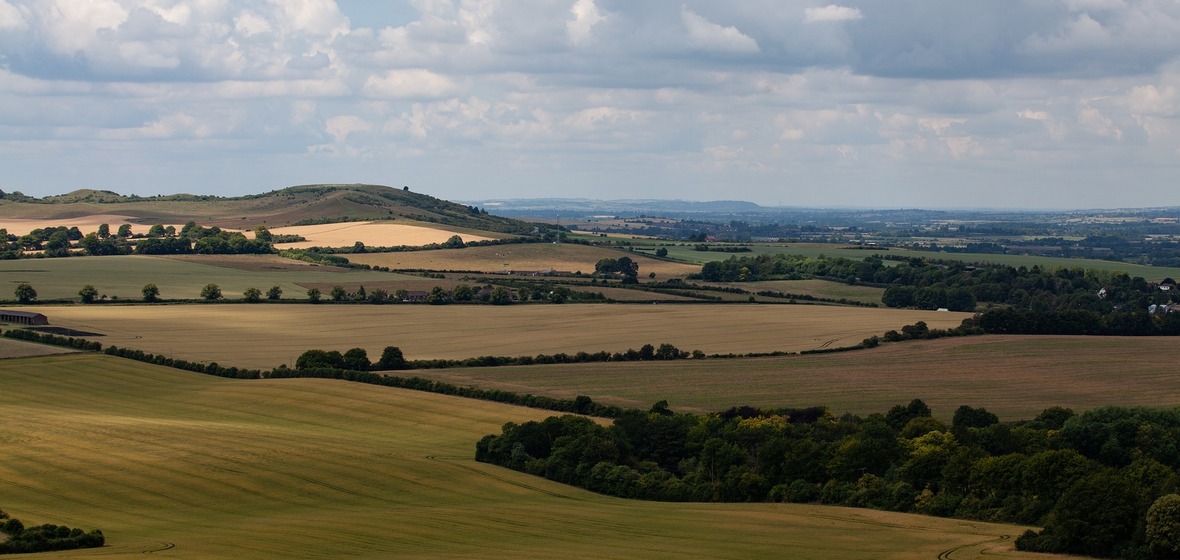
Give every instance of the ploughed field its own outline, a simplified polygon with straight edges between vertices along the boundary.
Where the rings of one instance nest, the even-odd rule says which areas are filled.
[[[1022,527],[845,508],[780,504],[680,504],[632,501],[602,496],[472,460],[475,441],[506,423],[543,418],[547,412],[430,394],[328,380],[229,380],[92,354],[0,360],[0,403],[6,418],[0,425],[0,490],[4,510],[27,523],[51,523],[104,530],[105,548],[54,553],[54,557],[143,558],[146,551],[170,558],[667,558],[684,556],[739,559],[789,556],[819,559],[1040,558],[1011,551],[1011,541]]]
[[[461,358],[609,351],[619,352],[668,342],[685,351],[700,350],[707,354],[747,353],[831,348],[857,344],[867,337],[924,320],[930,328],[956,328],[970,314],[926,311],[805,305],[679,304],[520,304],[505,306],[478,305],[260,304],[201,304],[134,306],[89,305],[13,307],[47,314],[51,325],[104,334],[94,338],[106,346],[115,345],[197,362],[215,361],[224,366],[270,369],[284,363],[293,367],[296,358],[307,349],[340,350],[361,347],[376,361],[385,346],[399,346],[408,359]]]
[[[1180,406],[1180,377],[1175,376],[1175,339],[1162,337],[996,336],[992,335],[887,344],[875,349],[832,354],[725,360],[522,366],[415,371],[416,375],[458,384],[567,398],[585,394],[602,403],[647,408],[655,401],[666,399],[673,410],[684,412],[715,412],[736,405],[767,407],[829,405],[834,413],[874,414],[919,397],[947,422],[960,405],[984,407],[1006,421],[1032,418],[1049,406],[1064,406],[1080,411],[1108,405],[1166,407]]]

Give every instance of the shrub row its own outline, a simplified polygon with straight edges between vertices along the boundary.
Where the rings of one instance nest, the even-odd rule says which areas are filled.
[[[105,537],[99,529],[85,532],[81,529],[49,524],[27,527],[20,521],[10,517],[0,510],[0,532],[7,536],[7,540],[0,540],[0,554],[15,554],[102,547],[105,543]]]

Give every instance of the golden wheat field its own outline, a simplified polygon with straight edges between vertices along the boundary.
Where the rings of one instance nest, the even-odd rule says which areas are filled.
[[[46,314],[52,325],[105,334],[95,338],[104,344],[128,347],[187,360],[255,368],[272,368],[284,363],[292,366],[296,357],[310,348],[342,351],[355,347],[365,348],[375,360],[385,346],[399,346],[409,359],[446,358],[456,359],[487,355],[505,356],[606,351],[619,352],[649,344],[671,343],[683,350],[700,350],[708,354],[790,351],[853,345],[867,337],[923,320],[932,328],[957,327],[969,314],[907,310],[797,305],[693,304],[538,304],[501,306],[475,305],[267,304],[195,304],[139,306],[93,305],[14,307]]]
[[[102,530],[108,542],[104,548],[41,554],[29,558],[101,558],[252,559],[329,558],[654,559],[688,557],[744,560],[753,558],[868,559],[956,558],[1045,558],[1013,551],[1011,542],[1023,527],[835,507],[785,504],[675,504],[610,498],[472,460],[475,441],[509,421],[521,422],[549,415],[544,411],[332,380],[228,380],[93,354],[0,360],[0,406],[6,415],[0,429],[0,495],[4,510],[29,524],[51,523]]]
[[[417,246],[444,242],[454,235],[459,235],[465,242],[474,241],[486,241],[492,238],[465,232],[461,233],[437,227],[384,222],[344,222],[336,223],[298,226],[280,227],[269,230],[274,234],[290,234],[303,236],[307,241],[278,244],[278,248],[336,247],[353,246],[357,241],[367,246]]]

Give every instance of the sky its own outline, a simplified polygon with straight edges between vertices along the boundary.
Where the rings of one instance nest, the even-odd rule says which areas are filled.
[[[43,197],[88,187],[142,195],[181,193],[243,195],[310,183],[377,183],[462,201],[544,197],[617,199],[745,200],[771,206],[974,208],[1111,208],[1180,205],[1180,3],[1175,0],[840,0],[836,3],[787,0],[188,0],[0,0],[0,189]]]

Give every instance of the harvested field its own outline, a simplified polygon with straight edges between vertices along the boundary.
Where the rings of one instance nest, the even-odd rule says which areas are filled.
[[[32,309],[47,315],[53,325],[104,333],[102,342],[190,360],[256,368],[292,365],[297,356],[308,349],[343,350],[362,346],[374,360],[386,345],[399,346],[408,358],[465,358],[486,355],[509,356],[585,351],[622,351],[648,344],[671,343],[684,350],[699,349],[708,354],[789,351],[853,345],[870,336],[922,320],[932,328],[954,327],[970,315],[960,313],[797,305],[632,304],[539,304],[500,306],[476,305],[262,304],[196,304],[153,306],[38,306]]]
[[[464,241],[486,241],[494,238],[476,234],[468,230],[459,232],[432,226],[385,222],[346,222],[338,223],[283,227],[271,229],[272,234],[288,234],[301,235],[307,239],[303,242],[276,244],[278,249],[317,247],[351,247],[358,241],[367,246],[417,246],[444,242],[454,235],[460,235]]]
[[[674,410],[695,412],[718,411],[738,404],[767,407],[828,405],[836,412],[874,413],[919,397],[946,421],[960,405],[983,406],[1006,420],[1030,419],[1049,406],[1063,406],[1081,410],[1108,405],[1167,407],[1180,406],[1180,379],[1175,374],[1175,339],[1166,337],[982,336],[889,344],[876,349],[834,354],[733,360],[557,365],[547,366],[426,370],[414,374],[459,384],[562,397],[584,394],[608,403],[645,408],[665,398]]]
[[[226,380],[93,354],[0,361],[0,405],[7,418],[0,426],[0,453],[5,457],[0,485],[6,511],[28,523],[51,523],[102,529],[108,542],[102,549],[51,553],[54,558],[145,558],[144,552],[176,559],[401,558],[581,559],[702,557],[739,559],[781,557],[864,560],[926,558],[1042,558],[1011,551],[1011,540],[1023,527],[845,508],[783,504],[671,504],[610,498],[471,460],[475,441],[505,423],[544,418],[549,412],[331,380]]]
[[[532,243],[445,250],[347,255],[352,262],[387,267],[394,269],[476,271],[488,273],[497,273],[505,271],[549,271],[593,273],[597,262],[605,258],[617,259],[623,256],[628,256],[638,263],[640,276],[645,277],[651,272],[655,272],[659,281],[700,271],[700,266],[659,260],[613,249],[572,244]]]

